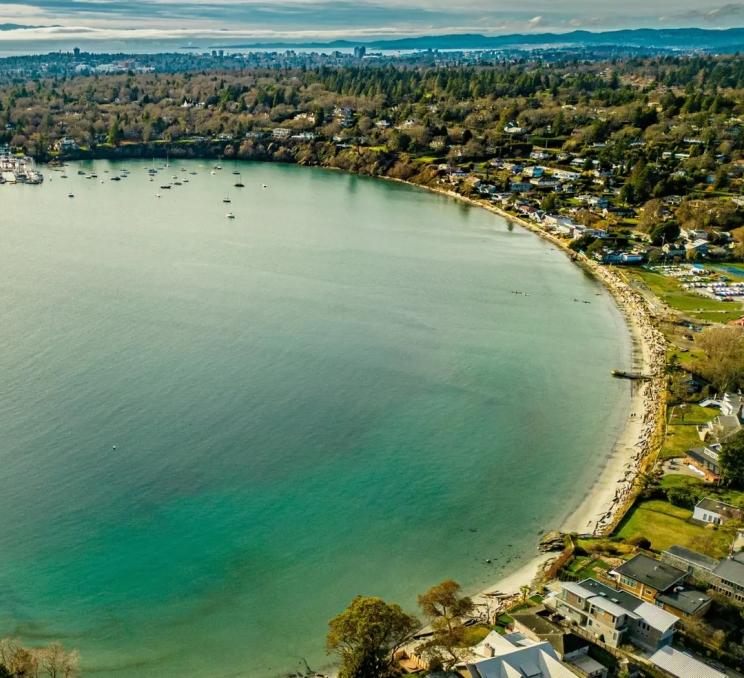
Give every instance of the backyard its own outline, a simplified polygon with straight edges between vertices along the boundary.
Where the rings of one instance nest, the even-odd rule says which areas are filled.
[[[628,513],[615,534],[625,540],[630,540],[636,537],[644,537],[650,541],[651,548],[658,552],[665,550],[674,545],[681,545],[718,558],[724,557],[727,553],[731,538],[729,531],[693,524],[690,520],[692,514],[691,510],[673,505],[665,500],[648,500],[637,503]]]

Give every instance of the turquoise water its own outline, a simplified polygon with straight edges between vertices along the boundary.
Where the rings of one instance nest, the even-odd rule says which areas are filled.
[[[129,179],[109,181],[119,166],[97,162],[98,181],[76,175],[76,165],[39,187],[0,185],[0,298],[0,431],[0,633],[40,644],[56,638],[81,651],[87,676],[274,676],[301,667],[303,657],[317,670],[329,662],[322,647],[327,621],[359,593],[380,595],[415,610],[415,594],[448,576],[475,590],[532,556],[540,529],[556,526],[579,502],[601,467],[628,405],[628,385],[609,377],[610,366],[630,367],[629,340],[621,316],[601,287],[547,243],[493,215],[410,187],[318,170],[266,165],[240,165],[245,189],[234,189],[233,164],[211,176],[207,163],[175,163],[151,184],[145,170],[151,163],[128,162]],[[190,182],[155,194],[172,173]]]

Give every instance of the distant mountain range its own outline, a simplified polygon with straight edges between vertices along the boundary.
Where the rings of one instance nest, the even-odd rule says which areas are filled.
[[[632,29],[601,32],[578,30],[567,33],[518,34],[495,36],[475,34],[456,34],[413,37],[390,40],[359,41],[339,40],[328,42],[257,42],[242,44],[225,44],[218,47],[237,49],[262,48],[275,48],[290,49],[294,48],[337,49],[349,48],[363,45],[369,49],[379,50],[474,49],[534,48],[553,47],[587,47],[610,46],[678,50],[697,50],[732,53],[744,49],[744,27],[721,30],[693,28],[675,29]]]

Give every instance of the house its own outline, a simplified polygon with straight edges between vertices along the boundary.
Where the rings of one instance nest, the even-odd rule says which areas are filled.
[[[721,445],[717,443],[715,443],[702,447],[692,448],[687,450],[684,462],[699,471],[704,476],[707,481],[712,482],[718,481],[720,477],[720,469],[719,456]]]
[[[725,440],[734,435],[740,431],[742,427],[742,422],[738,415],[734,414],[725,415],[721,414],[708,423],[698,426],[697,431],[700,439],[705,442],[709,437],[718,442]]]
[[[519,135],[524,134],[526,130],[515,122],[511,121],[505,125],[503,129],[506,134],[515,135]]]
[[[708,253],[710,245],[706,240],[696,240],[685,245],[686,252],[695,252],[696,254],[705,255]]]
[[[512,181],[510,185],[510,190],[513,192],[519,192],[519,193],[532,191],[534,187],[529,181]]]
[[[739,552],[729,558],[716,560],[679,546],[674,546],[662,555],[662,560],[673,563],[675,567],[685,566],[692,576],[705,582],[716,592],[728,598],[735,604],[740,606],[744,606],[744,552]]]
[[[536,177],[534,175],[530,182],[535,188],[546,190],[544,189],[550,190],[554,189],[558,186],[560,182],[555,178],[550,176],[544,175]]]
[[[720,398],[709,398],[701,402],[701,406],[706,407],[715,407],[719,408],[722,415],[737,415],[741,420],[744,407],[744,395],[727,392]]]
[[[576,674],[560,662],[553,647],[547,641],[536,642],[519,633],[510,633],[502,636],[493,630],[480,644],[472,648],[472,658],[463,666],[472,678],[510,678],[514,676],[530,676],[530,678],[575,678]]]
[[[737,605],[744,605],[744,552],[740,552],[732,557],[720,561],[713,573],[713,587],[715,591],[729,598]]]
[[[560,660],[568,664],[578,673],[586,678],[605,678],[608,672],[604,666],[589,656],[590,643],[576,634],[567,631],[552,619],[557,614],[542,606],[512,613],[513,629],[537,642],[546,641],[550,643]]]
[[[61,153],[73,152],[79,149],[79,146],[75,140],[69,137],[63,137],[56,142],[54,146],[57,151]]]
[[[710,498],[703,498],[696,505],[693,512],[693,519],[709,524],[720,525],[732,520],[739,521],[744,520],[744,510],[726,503]]]
[[[272,130],[272,137],[275,139],[288,139],[292,131],[291,129],[282,127],[277,127]]]
[[[668,646],[659,649],[649,657],[649,661],[676,678],[726,678],[726,674],[718,671],[688,654]]]
[[[662,553],[661,558],[662,561],[675,567],[687,571],[689,577],[706,582],[710,582],[715,568],[720,564],[718,560],[679,545],[674,545]]]
[[[630,642],[647,651],[653,651],[671,643],[678,620],[676,616],[657,606],[622,590],[618,590],[592,579],[586,579],[579,583],[567,582],[561,583],[561,591],[557,596],[546,599],[546,604],[554,606],[556,611],[583,629],[608,645],[615,647]]]
[[[680,618],[701,618],[710,608],[712,600],[706,593],[687,586],[688,568],[679,568],[664,560],[660,561],[640,553],[619,567],[609,573],[615,580],[619,587],[655,604],[662,609]]]
[[[610,571],[610,576],[614,576],[617,584],[622,590],[627,591],[645,600],[654,602],[659,594],[665,592],[682,583],[687,576],[687,572],[642,554],[638,554],[621,566]]]

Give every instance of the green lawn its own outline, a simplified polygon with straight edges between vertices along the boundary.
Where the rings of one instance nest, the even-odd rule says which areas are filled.
[[[660,454],[660,458],[682,457],[688,449],[703,445],[697,433],[696,426],[707,422],[718,415],[718,410],[713,408],[705,408],[692,404],[688,404],[683,407],[677,406],[670,408],[666,434]]]
[[[610,569],[611,566],[600,558],[596,558],[592,556],[580,556],[573,559],[569,565],[565,568],[567,572],[578,577],[580,581],[587,578],[597,578],[598,573],[605,572]]]
[[[716,486],[694,477],[676,474],[666,474],[661,481],[661,487],[664,489],[669,489],[673,487],[685,487],[697,489],[700,495],[705,495],[736,506],[744,507],[744,492],[733,489]]]
[[[727,553],[730,535],[722,531],[693,524],[689,522],[693,511],[675,506],[663,500],[640,501],[629,511],[616,533],[619,537],[628,540],[638,536],[643,536],[651,542],[651,548],[657,551],[663,551],[673,545],[681,545],[715,557],[723,557]]]
[[[738,318],[743,314],[739,303],[723,302],[708,298],[684,289],[678,281],[671,277],[643,269],[633,269],[631,274],[642,280],[654,294],[671,308],[699,321],[724,322]]]

